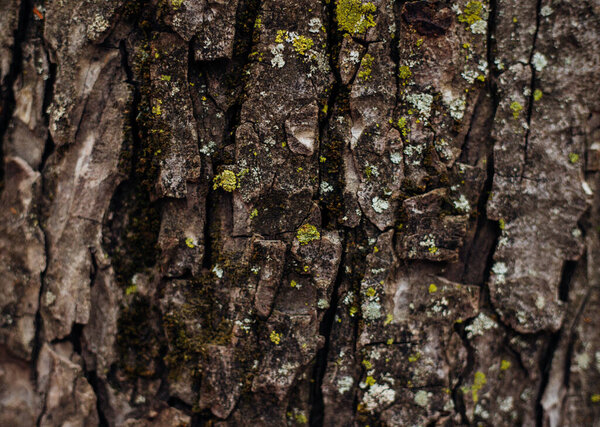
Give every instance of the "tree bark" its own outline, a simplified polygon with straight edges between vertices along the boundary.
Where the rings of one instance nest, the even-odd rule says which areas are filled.
[[[50,0],[0,0],[0,137],[2,141],[0,232],[0,426],[107,426],[256,425],[369,426],[462,425],[591,426],[600,424],[600,197],[600,2],[565,0],[458,0],[454,2],[387,0]]]

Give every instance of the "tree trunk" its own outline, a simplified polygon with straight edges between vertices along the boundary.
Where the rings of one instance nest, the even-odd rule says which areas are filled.
[[[277,426],[281,425],[344,426],[465,425],[600,426],[600,199],[600,2],[584,1],[459,0],[455,2],[386,0],[49,0],[0,0],[0,136],[2,143],[0,246],[0,426]]]

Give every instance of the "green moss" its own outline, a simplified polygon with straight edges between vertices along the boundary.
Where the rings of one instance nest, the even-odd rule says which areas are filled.
[[[359,0],[338,0],[336,8],[336,16],[338,24],[338,28],[351,34],[361,34],[365,33],[367,29],[376,25],[374,19],[373,14],[376,10],[376,6],[372,3],[369,2],[363,3]]]
[[[298,229],[297,234],[297,238],[301,245],[305,245],[312,241],[320,239],[320,233],[314,225],[308,224],[304,224]]]
[[[374,58],[371,54],[366,53],[362,59],[361,64],[361,70],[358,74],[358,78],[364,81],[369,80],[367,79],[371,78],[372,68],[374,62]]]

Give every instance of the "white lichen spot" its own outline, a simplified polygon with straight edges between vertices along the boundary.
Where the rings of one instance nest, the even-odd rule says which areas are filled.
[[[285,61],[283,56],[284,46],[282,43],[280,43],[271,48],[271,52],[273,56],[272,60],[271,58],[271,63],[272,67],[276,67],[281,68],[285,65]]]
[[[508,271],[508,268],[504,262],[498,262],[494,264],[492,268],[492,272],[496,275],[496,281],[501,284],[506,282],[505,281],[505,275]]]
[[[330,192],[334,190],[332,186],[327,182],[326,181],[322,181],[320,185],[320,190],[322,194],[325,194]]]
[[[337,380],[338,391],[341,395],[351,390],[352,387],[354,383],[354,379],[352,377],[348,376],[343,376]]]
[[[218,278],[222,278],[223,276],[224,271],[223,270],[218,264],[215,264],[215,265],[212,270],[212,271]]]
[[[319,32],[322,25],[322,23],[320,19],[316,17],[310,20],[308,24],[309,28],[309,32],[313,33],[317,33]]]
[[[469,84],[473,84],[479,75],[479,72],[475,71],[476,70],[464,69],[466,70],[461,73],[461,75]]]
[[[87,34],[90,39],[94,38],[99,34],[103,33],[105,31],[110,27],[110,23],[104,16],[100,15],[96,15],[90,24],[87,29]]]
[[[364,318],[370,320],[374,320],[378,319],[382,317],[381,309],[381,305],[376,301],[367,301],[362,304],[362,310]]]
[[[453,203],[455,208],[460,211],[466,213],[470,212],[471,208],[469,202],[463,194],[462,193],[457,201],[456,199]]]
[[[541,295],[539,295],[536,299],[535,304],[538,309],[541,310],[544,308],[545,304],[545,298]]]
[[[471,339],[473,336],[477,336],[482,335],[488,330],[495,328],[498,326],[496,322],[484,313],[480,313],[473,321],[470,325],[466,326],[465,329],[467,332],[467,338]]]
[[[394,153],[390,153],[390,161],[394,164],[401,164],[402,162],[402,154],[398,152],[392,152]]]
[[[593,195],[593,191],[591,189],[589,185],[586,181],[582,181],[582,187],[585,194],[589,196]]]
[[[431,112],[431,108],[433,103],[433,96],[429,94],[425,93],[420,93],[416,94],[412,94],[406,95],[406,99],[419,113],[422,118],[426,119],[430,116]]]
[[[372,206],[374,211],[378,213],[382,213],[386,210],[389,209],[389,202],[376,196],[372,200]]]
[[[542,16],[546,17],[551,15],[554,11],[549,5],[545,5],[545,6],[541,8],[540,12]]]
[[[578,370],[588,370],[591,359],[590,361],[590,356],[586,353],[576,354],[575,359]]]
[[[51,305],[55,302],[56,298],[56,297],[51,291],[47,291],[45,295],[45,302],[46,306],[50,306]]]
[[[485,410],[483,406],[479,404],[475,405],[474,414],[484,419],[488,419],[489,417],[489,412],[486,410]]]
[[[329,304],[327,300],[322,298],[320,299],[319,299],[317,303],[317,307],[320,309],[325,309],[329,308]]]
[[[414,400],[416,404],[420,406],[425,408],[428,407],[429,403],[429,393],[423,390],[419,390],[415,395]]]
[[[367,411],[372,411],[378,408],[384,407],[389,405],[394,402],[396,396],[396,392],[385,383],[381,384],[377,383],[370,387],[363,397],[363,401],[364,407]]]
[[[510,396],[505,399],[502,400],[499,404],[499,406],[500,410],[504,412],[508,412],[512,410],[513,408],[513,398],[514,397]]]
[[[477,21],[472,24],[471,24],[470,28],[472,33],[475,34],[486,34],[487,28],[487,22],[484,20],[477,20]]]
[[[355,50],[351,50],[348,56],[348,61],[354,64],[357,64],[361,61],[359,52]]]
[[[460,97],[452,100],[449,104],[450,116],[454,119],[458,121],[462,120],[464,116],[465,107],[466,105],[464,97]]]
[[[533,56],[532,60],[532,64],[534,67],[536,71],[540,72],[547,66],[548,62],[546,58],[542,53],[536,52]]]

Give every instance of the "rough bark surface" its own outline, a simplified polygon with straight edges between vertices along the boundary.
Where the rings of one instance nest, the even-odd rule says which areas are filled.
[[[453,1],[353,0],[0,0],[0,189],[0,426],[279,426],[413,426],[454,425],[599,426],[600,420],[600,4],[597,0],[457,0]]]

